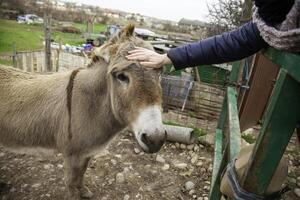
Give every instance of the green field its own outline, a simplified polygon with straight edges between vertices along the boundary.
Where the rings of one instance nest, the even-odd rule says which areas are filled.
[[[12,49],[13,43],[15,43],[17,51],[25,51],[43,49],[43,44],[44,36],[43,25],[35,25],[19,24],[14,20],[8,20],[0,19],[0,54],[12,54]],[[82,34],[65,33],[57,31],[52,31],[52,38],[56,42],[64,44],[75,45],[80,45],[84,43],[85,39]],[[94,33],[99,33],[106,30],[106,25],[102,24],[94,24]],[[74,26],[84,32],[86,28],[86,24],[80,23],[74,23]],[[8,60],[0,60],[0,64],[4,64],[11,65],[12,61]]]
[[[17,51],[21,51],[34,50],[43,48],[43,42],[44,34],[42,25],[35,25],[19,24],[13,20],[6,20],[0,19],[0,53],[7,53],[12,52],[12,44],[15,43],[16,45]],[[56,31],[52,31],[52,38],[56,42],[62,41],[62,44],[79,45],[83,44],[85,41],[82,34],[64,33]],[[95,24],[94,29],[94,33],[99,33],[106,30],[106,25],[100,24]],[[74,23],[74,26],[78,28],[83,31],[85,30],[86,24]]]
[[[0,53],[7,52],[12,52],[12,44],[15,43],[16,45],[17,50],[32,50],[42,48],[43,35],[42,28],[41,26],[33,25],[18,24],[16,21],[8,20],[0,20]]]

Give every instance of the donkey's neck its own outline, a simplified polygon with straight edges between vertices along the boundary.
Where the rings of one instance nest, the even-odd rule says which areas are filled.
[[[108,83],[107,76],[108,67],[107,63],[101,61],[88,68],[80,71],[77,76],[78,76],[77,83],[78,81],[77,87],[82,95],[79,95],[84,98],[83,100],[85,107],[87,113],[86,113],[89,118],[88,120],[92,123],[94,122],[102,132],[105,131],[110,132],[107,134],[114,134],[125,128],[125,125],[120,123],[114,116],[112,111],[112,107],[110,97],[110,91],[108,87]],[[76,79],[75,81],[75,88],[76,86]]]

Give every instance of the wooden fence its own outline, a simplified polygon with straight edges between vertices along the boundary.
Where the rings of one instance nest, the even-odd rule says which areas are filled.
[[[182,114],[186,114],[192,117],[197,118],[210,120],[217,119],[221,110],[224,96],[225,92],[223,87],[216,85],[204,83],[199,83],[192,80],[186,79],[182,77],[172,76],[163,76],[162,81],[164,109],[166,111],[169,109],[176,110],[182,113]]]
[[[17,52],[13,57],[14,63],[14,67],[15,67],[28,72],[45,72],[47,71],[45,65],[45,52],[42,50],[38,51],[22,52]],[[56,50],[52,50],[51,55],[51,71],[53,72],[57,72],[64,71],[80,67],[85,67],[89,60],[89,59],[86,58],[82,56],[76,55],[70,53],[60,52]]]

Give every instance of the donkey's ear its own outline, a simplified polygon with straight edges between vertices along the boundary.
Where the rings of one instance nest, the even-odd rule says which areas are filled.
[[[109,43],[114,44],[118,42],[119,41],[123,41],[120,39],[126,39],[132,37],[130,36],[134,36],[134,32],[135,26],[132,24],[127,25],[125,28],[123,28],[116,33],[111,39],[110,37]]]
[[[127,25],[123,30],[122,28],[121,35],[122,33],[121,37],[126,37],[128,38],[134,35],[134,31],[135,27],[134,24],[131,24]]]
[[[110,49],[108,45],[104,45],[100,47],[94,49],[92,57],[93,61],[95,60],[96,62],[97,58],[99,61],[101,58],[107,63],[109,63],[110,59]]]

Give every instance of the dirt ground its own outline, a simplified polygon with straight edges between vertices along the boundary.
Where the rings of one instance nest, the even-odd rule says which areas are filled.
[[[141,200],[172,199],[190,199],[207,200],[212,169],[212,149],[204,146],[200,144],[187,146],[178,144],[167,143],[159,153],[155,154],[145,154],[139,151],[137,144],[130,133],[124,132],[113,141],[105,155],[92,159],[86,174],[85,179],[86,184],[94,194],[94,199],[105,200],[119,200],[137,199]],[[63,163],[62,156],[59,154],[50,158],[45,158],[33,156],[9,153],[0,147],[0,199],[5,200],[33,200],[64,199],[65,190],[63,178]],[[296,146],[292,145],[289,150],[293,153],[290,157],[290,173],[292,177],[288,177],[288,182],[294,189],[296,177],[300,177],[299,166],[300,165],[299,148],[295,151]],[[289,200],[297,199],[293,192],[289,192],[282,198]],[[189,190],[185,189],[185,184],[189,181],[193,182],[188,184]]]

